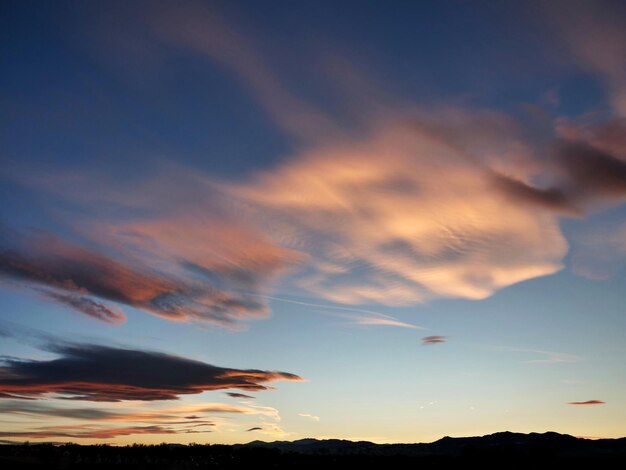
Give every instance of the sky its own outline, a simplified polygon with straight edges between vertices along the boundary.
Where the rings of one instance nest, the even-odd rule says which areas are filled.
[[[60,1],[4,1],[0,7],[0,382],[0,441],[103,443],[212,443],[335,438],[381,442],[430,442],[445,436],[471,436],[500,432],[558,432],[593,438],[626,436],[626,298],[626,4],[616,1],[230,1]]]

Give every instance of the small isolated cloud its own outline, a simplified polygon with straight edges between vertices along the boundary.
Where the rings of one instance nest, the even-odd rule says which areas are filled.
[[[264,429],[260,427],[252,427],[248,429],[247,428],[246,432],[257,431]]]
[[[298,413],[298,416],[308,418],[314,421],[320,421],[320,417],[318,416],[307,413]]]
[[[425,345],[432,345],[442,343],[446,341],[446,337],[444,336],[440,336],[434,335],[436,336],[427,336],[422,338],[422,344]]]
[[[244,399],[255,399],[256,397],[249,395],[240,393],[232,392],[228,392],[225,394],[233,398]]]
[[[141,400],[145,401],[177,399],[181,395],[196,394],[211,390],[238,389],[257,391],[269,389],[266,383],[279,380],[298,381],[304,380],[297,375],[283,372],[223,368],[192,359],[151,351],[125,349],[89,344],[65,344],[50,345],[47,349],[60,357],[49,360],[32,360],[4,359],[4,365],[0,369],[0,396],[16,398],[36,398],[53,394],[71,400],[106,401]]]
[[[606,404],[606,402],[599,400],[588,400],[586,401],[581,401],[569,402],[566,404],[573,405],[602,405]]]

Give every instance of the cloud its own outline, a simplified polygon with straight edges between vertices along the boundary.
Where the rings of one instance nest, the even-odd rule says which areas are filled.
[[[321,417],[307,413],[298,413],[298,417],[299,416],[311,419],[311,420],[319,422]]]
[[[186,406],[154,410],[136,409],[125,407],[109,408],[105,409],[99,408],[86,408],[68,407],[67,402],[57,400],[47,401],[5,399],[0,402],[0,415],[16,415],[42,417],[55,417],[73,420],[86,420],[94,422],[112,422],[160,424],[176,425],[209,426],[215,425],[206,415],[227,413],[242,414],[256,414],[269,416],[273,415],[267,410],[259,410],[249,407],[237,407],[220,403],[208,403],[195,407]],[[196,414],[189,415],[190,411]]]
[[[588,122],[584,119],[576,121],[561,119],[556,124],[557,139],[543,171],[543,179],[552,182],[550,187],[537,187],[519,180],[495,173],[492,178],[496,186],[512,200],[559,214],[571,216],[580,216],[593,210],[626,199],[626,119],[613,119],[602,122]]]
[[[122,324],[125,320],[125,315],[119,308],[110,308],[87,297],[79,295],[52,291],[43,291],[46,297],[71,307],[89,316],[108,323],[115,324]]]
[[[112,232],[107,234],[108,240],[125,246],[113,251],[121,258],[132,248],[134,256],[124,256],[124,262],[103,253],[67,242],[55,236],[41,232],[17,233],[4,228],[0,234],[0,275],[16,282],[36,287],[45,297],[64,304],[82,313],[109,323],[117,324],[124,320],[124,314],[115,307],[108,307],[92,299],[94,297],[134,307],[171,320],[207,322],[234,328],[239,319],[266,315],[269,311],[263,300],[250,294],[261,290],[264,282],[270,282],[276,272],[283,268],[283,258],[279,249],[272,251],[270,245],[247,240],[245,233],[225,224],[210,231],[199,222],[194,226],[175,222],[153,221],[149,223],[119,226],[123,236]],[[230,245],[210,261],[208,254],[219,248],[219,243],[212,243],[217,237],[228,238]],[[147,258],[160,267],[148,265]],[[243,257],[247,257],[248,265],[244,265]],[[202,238],[207,231],[213,235]]]
[[[528,151],[508,117],[488,111],[447,109],[392,118],[375,124],[365,135],[331,143],[321,141],[276,168],[256,173],[242,181],[217,181],[179,168],[125,193],[123,189],[98,191],[98,200],[86,202],[93,214],[112,204],[119,213],[147,211],[151,216],[82,222],[81,235],[111,257],[46,236],[42,242],[29,238],[21,250],[9,250],[5,275],[66,290],[72,285],[93,296],[136,307],[172,320],[208,321],[233,328],[239,319],[267,316],[266,293],[288,268],[300,268],[289,277],[292,286],[330,301],[343,304],[408,305],[443,297],[482,299],[505,286],[558,271],[568,247],[551,210],[538,211],[535,202],[564,211],[574,210],[556,192],[534,190],[529,184]],[[44,243],[46,255],[34,259],[28,254]],[[173,203],[181,199],[185,212]]]
[[[606,404],[606,402],[599,400],[588,400],[586,401],[570,402],[566,404],[573,405],[602,405]]]
[[[588,209],[603,208],[626,200],[626,118],[618,118],[599,121],[597,115],[591,114],[574,120],[562,118],[557,124],[557,132],[561,139],[558,145],[554,161],[556,172],[561,178],[563,191],[574,204]],[[607,279],[615,274],[624,266],[626,258],[626,245],[623,241],[626,230],[626,225],[609,220],[598,218],[588,227],[577,230],[572,237],[572,252],[570,258],[571,268],[576,274],[595,280]]]
[[[360,325],[387,326],[393,326],[402,328],[413,329],[422,329],[421,327],[408,323],[400,321],[392,317],[388,316],[355,316],[351,318],[354,322]]]
[[[405,305],[440,297],[485,298],[498,289],[520,281],[557,272],[568,247],[552,213],[513,200],[494,180],[493,173],[519,172],[515,179],[524,179],[517,161],[524,158],[524,148],[505,117],[488,113],[448,110],[415,120],[380,123],[371,135],[337,144],[322,144],[269,171],[261,172],[242,184],[223,184],[222,190],[252,208],[252,216],[271,221],[284,237],[314,260],[295,282],[299,287],[331,301],[350,304],[367,303]]]
[[[575,236],[573,242],[573,248],[570,262],[573,272],[579,275],[590,279],[599,280],[607,279],[613,276],[626,266],[626,223],[611,222],[595,223],[591,228],[579,231]]]
[[[226,394],[231,397],[233,398],[248,399],[255,399],[256,397],[249,395],[240,393],[232,392],[227,392]]]
[[[446,341],[446,337],[444,336],[427,336],[422,338],[422,344],[425,345],[430,345],[442,343]]]
[[[44,416],[63,417],[73,419],[98,420],[107,420],[121,416],[120,414],[99,409],[91,408],[78,408],[56,407],[46,403],[42,403],[35,401],[11,400],[2,400],[0,403],[0,414],[22,414]]]
[[[626,162],[602,150],[596,148],[585,142],[563,141],[558,144],[557,157],[561,170],[565,172],[566,176],[573,188],[577,188],[581,192],[580,197],[624,198],[626,194]]]
[[[528,352],[545,356],[541,359],[536,359],[525,361],[528,363],[569,363],[578,362],[582,359],[580,357],[575,355],[556,352],[549,351],[535,350],[517,350],[523,352]]]
[[[172,400],[187,394],[198,394],[208,390],[240,389],[254,391],[266,390],[268,382],[280,380],[298,381],[303,380],[296,375],[284,372],[232,369],[215,366],[198,361],[162,353],[85,344],[62,344],[48,347],[52,351],[60,356],[56,359],[40,361],[4,359],[5,365],[0,368],[0,395],[5,397],[22,398],[37,398],[53,394],[67,399],[109,402],[128,400]]]
[[[292,93],[285,87],[283,82],[266,63],[260,50],[252,41],[225,20],[216,10],[203,5],[186,3],[173,9],[152,10],[150,17],[153,32],[158,39],[209,58],[222,65],[244,84],[278,126],[291,135],[301,139],[309,139],[324,135],[336,135],[337,128],[331,119],[313,106]]]
[[[568,46],[574,60],[579,66],[600,78],[607,87],[612,105],[616,113],[622,116],[626,116],[626,53],[626,29],[623,25],[626,20],[626,8],[622,3],[605,1],[596,2],[567,0],[569,1],[546,2],[547,10]]]
[[[495,184],[500,190],[514,201],[519,202],[533,206],[541,207],[558,213],[562,213],[566,215],[580,215],[580,209],[568,194],[562,188],[540,188],[534,187],[524,182],[499,174],[494,174],[493,178]]]
[[[211,429],[221,429],[225,427],[232,427],[232,417],[223,418],[218,415],[228,414],[240,417],[257,416],[276,422],[280,422],[280,416],[276,408],[257,406],[237,406],[221,403],[188,404],[170,407],[165,407],[160,403],[100,403],[88,408],[71,406],[71,402],[58,398],[48,398],[44,400],[28,400],[8,399],[0,400],[0,414],[3,420],[11,421],[11,417],[18,417],[23,426],[20,431],[29,431],[21,437],[45,437],[50,432],[66,434],[68,431],[77,437],[106,438],[124,434],[116,431],[112,424],[123,424],[124,429],[136,429],[153,426],[166,430],[168,434],[176,433],[181,434],[200,431],[207,432]],[[33,427],[52,418],[63,426],[44,428]],[[73,424],[77,421],[89,422],[86,424]],[[269,428],[272,423],[265,423]],[[241,422],[242,417],[236,419]]]
[[[558,136],[567,141],[582,142],[603,152],[612,155],[616,158],[622,160],[626,159],[626,118],[615,117],[608,119],[601,119],[604,117],[598,113],[590,113],[574,119],[564,118],[559,118],[556,123],[556,131]]]
[[[346,126],[290,91],[250,40],[211,9],[197,4],[150,12],[146,22],[157,43],[164,43],[219,63],[239,78],[280,126],[298,141],[297,150],[276,166],[227,181],[172,166],[167,171],[128,185],[120,182],[101,184],[77,174],[31,178],[31,186],[63,194],[70,200],[82,202],[94,218],[77,224],[87,244],[123,264],[146,284],[146,298],[131,301],[119,292],[103,292],[101,280],[87,288],[85,279],[70,279],[92,296],[136,307],[172,320],[205,321],[233,328],[241,319],[260,318],[270,313],[265,296],[290,268],[288,287],[340,304],[410,305],[439,298],[483,299],[506,286],[559,271],[569,247],[557,223],[560,215],[579,215],[594,201],[622,197],[624,165],[615,153],[583,141],[563,140],[549,159],[535,157],[533,147],[510,117],[493,111],[446,106],[415,109],[379,102],[360,114],[349,117],[355,122]],[[391,325],[395,321],[365,317],[355,320],[364,324]],[[57,286],[60,272],[47,275]],[[42,283],[36,276],[24,274],[27,281]],[[619,135],[616,130],[602,135]]]
[[[179,430],[161,426],[133,426],[108,428],[88,426],[52,426],[39,428],[31,431],[6,431],[0,432],[0,437],[41,438],[61,438],[59,437],[72,438],[108,439],[120,436],[146,434],[177,434]],[[186,430],[185,433],[207,432],[211,431],[201,431]]]
[[[532,188],[532,158],[513,121],[504,115],[487,111],[444,108],[415,111],[372,102],[368,109],[352,116],[349,125],[296,96],[267,64],[262,50],[212,9],[194,5],[153,14],[149,23],[160,40],[215,61],[237,76],[281,128],[300,141],[302,150],[279,166],[236,182],[210,182],[205,185],[227,200],[245,217],[264,229],[272,244],[305,253],[306,264],[294,278],[295,286],[330,301],[345,304],[376,303],[390,305],[408,305],[440,297],[485,298],[498,289],[531,278],[558,272],[568,247],[550,210],[537,212],[537,203],[569,214],[578,210],[556,190]]]
[[[574,355],[565,353],[550,351],[530,349],[507,347],[489,347],[492,349],[509,352],[522,353],[529,353],[535,355],[540,355],[541,359],[531,359],[524,362],[532,364],[543,364],[566,363],[572,363],[582,361],[581,357]]]

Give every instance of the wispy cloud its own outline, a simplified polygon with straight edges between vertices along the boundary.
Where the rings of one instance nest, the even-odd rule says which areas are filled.
[[[626,30],[623,26],[623,21],[626,16],[626,8],[621,2],[610,2],[568,1],[562,0],[554,2],[546,2],[547,10],[569,48],[573,59],[579,66],[600,78],[608,89],[610,101],[615,111],[622,117],[626,116],[626,54]],[[562,13],[567,10],[567,14]]]
[[[209,232],[206,228],[186,226],[172,220],[171,225],[161,221],[157,223],[129,226],[115,225],[121,232],[110,231],[106,237],[117,256],[107,255],[104,247],[99,251],[67,242],[53,235],[40,232],[19,233],[0,227],[0,276],[31,287],[46,298],[63,304],[86,315],[114,324],[124,322],[125,315],[117,306],[109,307],[93,298],[135,307],[170,320],[207,322],[236,329],[239,319],[267,316],[268,309],[263,299],[248,294],[262,291],[264,283],[268,282],[287,264],[288,250],[273,249],[271,244],[252,241],[246,233],[224,223]],[[224,244],[219,238],[227,238],[229,249],[222,248],[219,255],[213,255],[213,250]],[[125,256],[131,250],[134,256]]]
[[[520,352],[525,352],[542,355],[545,357],[538,359],[532,359],[525,362],[529,363],[568,363],[579,362],[582,360],[581,357],[575,355],[563,353],[549,351],[533,350],[520,350]]]
[[[608,279],[620,271],[626,264],[626,223],[620,222],[606,222],[602,224],[597,224],[589,228],[580,230],[574,237],[571,259],[571,268],[577,274],[583,277],[596,280]]]
[[[124,323],[126,317],[122,310],[115,306],[110,307],[103,304],[83,295],[67,292],[60,292],[49,290],[42,290],[43,295],[48,298],[66,305],[82,313],[107,323],[116,324]]]
[[[320,417],[318,416],[307,413],[298,413],[298,416],[308,418],[314,421],[320,421]]]
[[[95,422],[116,422],[154,424],[184,424],[197,426],[201,425],[214,426],[210,416],[217,414],[261,415],[273,417],[277,416],[277,412],[274,408],[260,407],[235,406],[222,403],[205,403],[199,406],[189,405],[174,407],[151,409],[136,405],[129,407],[114,406],[91,408],[68,406],[67,401],[60,398],[43,401],[29,400],[7,399],[0,401],[0,415],[15,415],[39,417],[55,417],[67,420],[85,420]]]
[[[400,321],[390,316],[356,316],[351,318],[355,323],[360,325],[375,326],[391,326],[403,328],[414,329],[423,329],[423,328],[412,324]]]
[[[176,434],[181,431],[167,427],[159,426],[136,426],[114,427],[102,427],[86,425],[84,426],[54,426],[42,427],[29,431],[0,431],[0,437],[6,437],[33,438],[37,439],[42,438],[67,438],[108,439],[121,436],[147,434]],[[195,430],[187,429],[184,433],[201,433],[210,432],[210,430]]]
[[[184,49],[206,57],[221,64],[243,83],[279,127],[291,135],[304,140],[316,138],[320,135],[336,135],[337,127],[327,114],[320,112],[317,108],[288,90],[283,81],[267,64],[262,51],[255,47],[254,42],[223,18],[217,10],[204,5],[188,3],[184,5],[176,5],[176,9],[155,9],[150,16],[154,32],[159,38]]]
[[[517,348],[512,347],[490,346],[490,349],[507,352],[530,354],[534,356],[539,356],[539,358],[529,359],[523,362],[531,364],[541,364],[564,363],[573,363],[582,361],[582,357],[575,355],[566,353],[533,349]]]

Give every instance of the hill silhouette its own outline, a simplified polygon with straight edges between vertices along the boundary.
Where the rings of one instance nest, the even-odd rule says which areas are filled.
[[[316,468],[332,469],[350,466],[381,465],[394,468],[412,467],[427,468],[455,468],[462,464],[478,465],[482,468],[526,468],[531,465],[537,469],[552,464],[618,465],[626,459],[626,438],[589,440],[553,432],[524,434],[508,432],[501,432],[480,437],[443,438],[432,443],[410,444],[378,444],[366,441],[304,439],[293,441],[278,441],[272,442],[254,441],[246,444],[228,445],[193,445],[164,444],[152,446],[138,445],[119,447],[104,445],[82,446],[74,444],[55,445],[51,444],[0,444],[0,467],[10,469],[95,469],[114,468],[135,470],[165,468],[173,470],[208,468]]]

